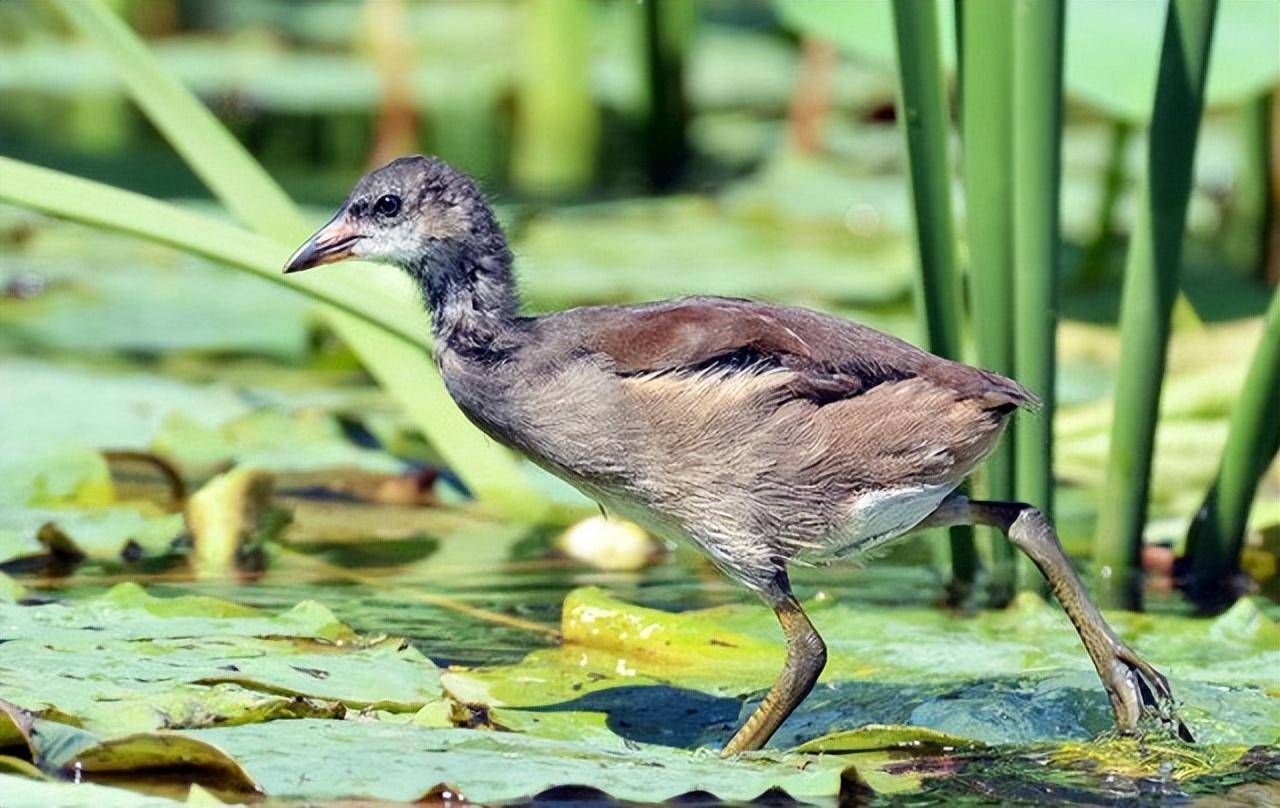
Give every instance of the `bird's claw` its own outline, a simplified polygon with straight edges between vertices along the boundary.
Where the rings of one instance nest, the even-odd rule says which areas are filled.
[[[1175,702],[1167,678],[1125,644],[1116,640],[1112,653],[1109,681],[1105,682],[1117,719],[1117,727],[1123,734],[1139,734],[1139,719],[1145,715],[1155,717],[1163,727],[1185,742],[1195,742],[1187,725],[1176,715]]]

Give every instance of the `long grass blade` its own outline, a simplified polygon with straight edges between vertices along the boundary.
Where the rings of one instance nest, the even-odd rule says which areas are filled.
[[[1168,5],[1148,147],[1145,177],[1141,187],[1138,214],[1127,257],[1120,315],[1121,348],[1107,472],[1094,553],[1099,573],[1099,597],[1105,607],[1140,608],[1142,601],[1140,563],[1155,431],[1173,307],[1177,293],[1182,236],[1191,187],[1196,144],[1205,97],[1204,92],[1217,0],[1172,0]]]
[[[970,280],[970,304],[979,365],[1009,376],[1014,375],[1013,336],[1013,262],[1012,239],[1013,192],[1012,179],[1012,136],[1013,4],[1004,0],[964,0],[962,17],[963,35],[963,169],[968,229]],[[983,466],[982,489],[986,497],[999,500],[1014,498],[1014,434],[1008,432]],[[1016,585],[1016,567],[1012,546],[1001,537],[993,538],[989,596],[995,606],[1010,600]]]
[[[407,299],[368,294],[355,276],[340,272],[285,275],[280,271],[292,248],[279,239],[257,234],[236,225],[133,192],[0,156],[0,200],[49,215],[127,234],[189,252],[256,275],[269,282],[292,289],[334,309],[366,321],[420,351],[430,346],[420,311]]]
[[[1191,583],[1187,591],[1201,610],[1211,612],[1227,607],[1239,593],[1233,585],[1240,568],[1240,560],[1250,509],[1262,476],[1280,449],[1280,338],[1280,292],[1274,292],[1266,314],[1263,334],[1252,358],[1241,393],[1230,416],[1227,438],[1216,479],[1192,521],[1187,538]]]
[[[306,223],[287,195],[195,96],[165,71],[135,33],[99,0],[53,0],[71,24],[110,56],[134,100],[208,187],[246,227],[289,243],[296,243],[308,233]],[[323,310],[330,324],[351,348],[474,493],[515,518],[538,518],[546,506],[510,454],[475,429],[457,410],[428,354],[399,340],[381,339],[343,312]],[[360,272],[363,288],[350,290],[370,306],[387,305],[394,311],[406,297],[378,291],[371,272]]]
[[[907,149],[919,267],[916,289],[917,306],[924,319],[927,347],[935,354],[954,359],[961,359],[962,308],[956,262],[951,196],[952,178],[948,149],[950,126],[942,61],[937,4],[931,1],[895,0],[892,5],[899,80],[898,117]],[[957,527],[950,530],[953,595],[961,600],[972,586],[977,572],[977,558],[970,527]]]
[[[51,0],[72,27],[108,55],[133,100],[202,181],[244,225],[258,232],[269,233],[288,242],[307,237],[307,224],[290,198],[204,105],[161,66],[144,43],[124,21],[99,0]]]
[[[281,274],[280,267],[292,248],[278,240],[138,194],[0,156],[0,200],[54,216],[128,234],[189,252],[254,274],[322,302],[332,318],[340,318],[343,329],[366,349],[388,359],[369,368],[407,412],[429,412],[431,430],[456,439],[432,442],[439,453],[481,498],[506,514],[528,520],[540,519],[546,506],[503,482],[510,470],[510,457],[485,444],[478,452],[466,442],[472,433],[487,442],[452,404],[437,375],[418,374],[419,363],[392,362],[405,353],[429,362],[427,333],[407,294],[397,297],[371,296],[350,273],[312,273],[299,279]]]
[[[1015,497],[1020,501],[1033,503],[1052,519],[1053,505],[1052,425],[1055,408],[1055,344],[1059,250],[1059,205],[1064,23],[1065,0],[1014,0],[1014,102],[1016,121],[1013,128],[1014,294],[1015,366],[1017,379],[1040,396],[1045,405],[1039,414],[1018,413],[1015,423]],[[1041,578],[1029,569],[1017,577],[1024,588]]]

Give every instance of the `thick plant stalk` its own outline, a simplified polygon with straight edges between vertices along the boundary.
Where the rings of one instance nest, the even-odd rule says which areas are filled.
[[[964,93],[964,57],[965,47],[964,10],[965,0],[953,0],[952,5],[953,9],[952,22],[955,41],[955,74],[954,101],[956,108],[956,122],[963,133],[963,117],[965,104]]]
[[[928,350],[945,357],[961,359],[962,310],[956,262],[951,195],[952,176],[948,154],[949,119],[946,100],[937,7],[933,1],[893,0],[893,11],[899,80],[898,117],[907,148],[919,266],[916,288],[917,306],[923,315]],[[977,558],[970,527],[950,528],[953,597],[963,600],[976,578]]]
[[[590,94],[588,67],[592,5],[585,0],[530,0],[525,4],[524,47],[524,68],[518,92],[512,172],[516,185],[526,192],[541,195],[556,195],[580,192],[589,185],[595,173],[600,124],[598,111]]]
[[[369,40],[372,59],[378,73],[381,91],[374,131],[373,149],[367,161],[370,168],[378,167],[401,155],[419,151],[418,109],[415,100],[413,75],[415,59],[403,0],[381,0],[364,5],[363,14]]]
[[[1102,180],[1102,194],[1097,213],[1094,236],[1088,245],[1081,263],[1080,276],[1081,282],[1090,286],[1099,286],[1106,280],[1108,263],[1115,241],[1114,223],[1116,210],[1125,184],[1125,158],[1134,128],[1131,122],[1121,119],[1116,119],[1110,123],[1107,160]]]
[[[964,151],[963,166],[968,232],[970,279],[970,304],[979,366],[1013,377],[1015,372],[1013,352],[1012,139],[1013,4],[1005,0],[965,0],[961,17],[963,32],[962,66],[964,107],[962,117]],[[981,480],[985,498],[1008,501],[1014,497],[1014,457],[1016,434],[1008,431],[986,462]],[[1012,596],[1016,583],[1015,551],[1003,537],[994,536],[989,591],[993,605],[1005,604]]]
[[[1052,520],[1053,504],[1053,466],[1052,427],[1054,411],[1055,346],[1059,268],[1059,206],[1064,20],[1065,0],[1014,0],[1014,103],[1017,119],[1013,128],[1014,292],[1015,366],[1016,378],[1043,399],[1043,411],[1036,415],[1020,413],[1015,420],[1015,498],[1033,504]],[[1019,579],[1024,587],[1041,580],[1029,563]]]
[[[687,132],[689,111],[685,86],[686,58],[698,11],[698,2],[694,0],[646,0],[643,4],[644,22],[644,45],[647,107],[645,141],[650,184],[659,189],[668,188],[678,180],[690,155]]]
[[[1217,0],[1172,0],[1168,5],[1140,204],[1127,258],[1120,313],[1121,348],[1107,472],[1094,551],[1099,574],[1099,595],[1103,605],[1124,608],[1142,607],[1140,561],[1159,399],[1173,307],[1177,292],[1182,236],[1189,197]]]
[[[830,110],[831,80],[838,63],[838,51],[830,40],[810,36],[805,38],[801,45],[801,55],[791,101],[789,108],[786,140],[788,147],[803,155],[813,156],[821,153],[824,146],[824,127]]]
[[[1239,110],[1241,149],[1235,186],[1230,201],[1229,216],[1223,239],[1229,264],[1245,266],[1251,274],[1263,281],[1266,277],[1267,244],[1271,219],[1277,215],[1270,188],[1271,164],[1274,137],[1272,122],[1275,115],[1277,93],[1274,89],[1260,95]]]
[[[1211,612],[1227,607],[1238,594],[1233,585],[1239,566],[1250,508],[1262,476],[1280,448],[1280,292],[1274,292],[1265,319],[1264,330],[1249,367],[1243,388],[1230,417],[1227,439],[1216,478],[1190,525],[1186,552],[1190,562],[1189,594],[1201,610]]]

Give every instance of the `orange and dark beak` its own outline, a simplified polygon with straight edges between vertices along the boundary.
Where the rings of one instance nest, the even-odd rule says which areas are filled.
[[[298,272],[318,266],[343,260],[351,256],[352,245],[362,237],[347,220],[344,211],[340,211],[337,215],[319,230],[296,250],[284,267],[284,274]]]

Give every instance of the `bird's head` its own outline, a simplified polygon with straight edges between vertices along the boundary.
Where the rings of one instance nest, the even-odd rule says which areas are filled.
[[[287,274],[350,258],[397,265],[414,273],[430,271],[433,265],[449,265],[469,247],[482,245],[498,232],[493,216],[478,188],[470,178],[434,157],[415,156],[400,158],[363,176],[330,221],[296,250],[283,269]]]

